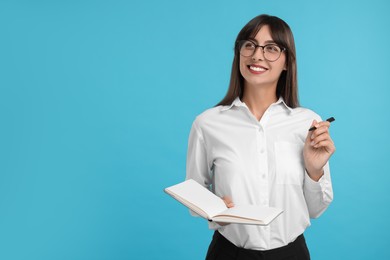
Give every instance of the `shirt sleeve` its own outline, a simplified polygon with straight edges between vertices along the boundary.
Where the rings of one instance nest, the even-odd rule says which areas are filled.
[[[333,192],[330,174],[329,165],[329,161],[324,167],[324,175],[320,178],[318,182],[315,181],[310,178],[307,172],[305,172],[304,189],[305,198],[309,213],[310,218],[318,218],[327,208],[333,199]]]
[[[195,121],[192,126],[189,137],[188,146],[186,168],[186,179],[192,179],[196,181],[208,189],[210,189],[212,182],[212,175],[211,164],[212,164],[208,158],[209,158],[206,145],[201,131]],[[208,221],[209,228],[215,230],[221,227],[216,222]],[[190,210],[190,214],[193,216],[200,216],[194,212]]]
[[[199,128],[195,122],[194,122],[191,129],[189,137],[188,146],[187,156],[186,171],[186,179],[192,179],[196,181],[205,187],[209,189],[212,182],[211,175],[211,170],[209,166],[206,146],[203,137]]]

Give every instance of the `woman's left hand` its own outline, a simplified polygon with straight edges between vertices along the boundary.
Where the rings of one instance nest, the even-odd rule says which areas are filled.
[[[331,156],[335,151],[335,146],[330,136],[329,131],[330,123],[326,121],[318,122],[315,119],[312,124],[316,129],[308,133],[305,143],[303,152],[304,158],[305,167],[309,175],[313,180],[318,181],[323,174],[323,168],[328,161]]]

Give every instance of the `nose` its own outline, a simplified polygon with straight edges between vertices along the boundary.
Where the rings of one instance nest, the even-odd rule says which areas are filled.
[[[257,47],[254,52],[252,56],[252,60],[264,60],[264,52],[262,47],[261,46],[257,46]]]

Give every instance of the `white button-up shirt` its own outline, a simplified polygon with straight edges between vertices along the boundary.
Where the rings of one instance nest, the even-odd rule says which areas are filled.
[[[197,117],[193,124],[189,139],[187,159],[187,179],[191,178],[208,188],[220,197],[229,196],[235,205],[260,205],[280,208],[285,211],[268,226],[233,224],[222,226],[213,223],[209,224],[211,229],[218,229],[221,234],[238,247],[259,250],[267,250],[283,246],[295,240],[310,224],[310,218],[315,218],[322,214],[333,199],[333,194],[328,163],[324,168],[324,174],[317,183],[306,174],[303,158],[303,146],[313,119],[321,121],[320,117],[312,111],[301,107],[292,109],[285,104],[282,98],[270,106],[258,122],[245,104],[237,98],[230,106],[219,106],[207,110]]]

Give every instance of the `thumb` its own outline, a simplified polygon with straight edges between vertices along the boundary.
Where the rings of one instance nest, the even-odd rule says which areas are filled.
[[[234,204],[232,200],[229,196],[225,196],[222,198],[228,208],[234,207]]]
[[[308,131],[306,139],[307,140],[305,141],[310,143],[311,141],[312,131]],[[318,123],[316,120],[313,120],[311,125],[310,128],[314,126]]]

